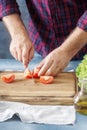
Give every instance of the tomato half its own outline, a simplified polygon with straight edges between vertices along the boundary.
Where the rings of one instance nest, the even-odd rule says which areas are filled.
[[[15,79],[15,75],[14,74],[12,75],[2,75],[1,77],[2,81],[3,81],[7,83],[12,83],[14,80]]]
[[[53,76],[40,76],[40,82],[45,84],[49,84],[53,82],[54,78]]]
[[[24,77],[27,79],[32,78],[32,73],[28,68],[26,69],[25,69],[24,73]]]
[[[39,78],[38,73],[40,70],[41,69],[36,67],[33,71],[33,77],[35,78]]]

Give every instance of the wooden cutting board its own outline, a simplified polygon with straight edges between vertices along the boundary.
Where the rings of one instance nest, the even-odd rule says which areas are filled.
[[[12,83],[5,83],[0,79],[0,100],[3,101],[13,101],[26,103],[30,104],[47,105],[55,105],[62,104],[66,105],[69,104],[73,104],[74,102],[74,98],[78,91],[78,88],[76,84],[76,76],[74,72],[65,72],[61,73],[57,76],[54,78],[54,82],[51,84],[44,84],[39,82],[39,79],[34,79],[35,81],[35,83],[33,83],[32,79],[25,79],[23,76],[23,72],[13,72],[15,73],[9,72],[2,72],[1,74],[0,72],[0,76],[6,74],[11,74],[11,73],[16,75],[16,78],[14,82]]]

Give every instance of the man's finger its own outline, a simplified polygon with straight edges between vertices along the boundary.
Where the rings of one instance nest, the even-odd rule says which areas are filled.
[[[20,49],[17,50],[18,55],[18,59],[21,63],[22,61],[22,50]]]
[[[57,71],[57,65],[53,63],[47,71],[45,75],[50,75],[55,76],[55,75]]]
[[[23,48],[22,55],[22,61],[24,66],[27,67],[29,62],[28,53],[25,48]]]
[[[30,52],[28,54],[29,59],[28,57],[29,61],[34,57],[34,48],[31,48]]]
[[[40,70],[38,74],[40,76],[41,75],[45,75],[45,74],[52,64],[52,63],[51,59],[50,61],[46,61],[48,62],[44,61],[43,65]]]
[[[44,65],[44,58],[39,64],[37,67],[40,68]]]
[[[11,51],[12,56],[17,60],[18,60],[18,58],[17,51],[15,50],[13,51]]]

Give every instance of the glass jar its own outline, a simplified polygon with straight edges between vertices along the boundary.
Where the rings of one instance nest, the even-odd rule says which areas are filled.
[[[75,107],[76,111],[82,114],[87,115],[87,77],[85,80],[85,78],[79,81],[79,82],[81,86],[80,85],[80,90],[76,98],[75,99]]]

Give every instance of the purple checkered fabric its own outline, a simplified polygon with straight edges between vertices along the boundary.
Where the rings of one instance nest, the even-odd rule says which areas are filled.
[[[54,49],[61,45],[73,29],[77,26],[85,31],[87,31],[87,0],[26,0],[27,8],[28,6],[29,16],[28,29],[29,35],[35,47],[36,51],[44,57],[50,52]],[[0,18],[13,13],[19,13],[19,10],[16,0],[0,0]],[[83,55],[86,54],[87,50],[87,46],[84,46],[73,58],[74,60],[78,59],[82,59]]]

